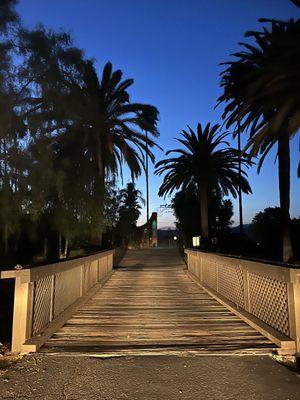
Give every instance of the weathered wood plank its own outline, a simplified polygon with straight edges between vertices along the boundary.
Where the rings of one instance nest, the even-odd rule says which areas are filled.
[[[82,307],[71,317],[63,327],[50,338],[43,348],[42,352],[59,353],[64,352],[97,353],[113,355],[152,354],[177,354],[187,352],[194,354],[265,354],[275,348],[273,344],[212,297],[189,278],[183,270],[184,265],[174,253],[152,250],[153,256],[145,260],[141,251],[138,259],[130,253],[124,260],[124,268],[119,269],[105,285]],[[168,253],[173,263],[174,268],[166,258]]]

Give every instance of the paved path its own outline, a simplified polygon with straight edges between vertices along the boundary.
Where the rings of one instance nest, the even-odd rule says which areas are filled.
[[[106,359],[105,360],[87,357],[48,356],[39,355],[27,357],[16,365],[0,379],[0,399],[6,400],[149,400],[300,400],[300,380],[298,376],[284,367],[278,364],[266,356],[239,356],[215,357],[211,356],[189,357],[160,356],[150,357],[126,357]]]
[[[188,277],[184,270],[185,265],[175,249],[129,250],[120,267],[109,281],[82,307],[71,317],[63,327],[51,337],[41,351],[51,353],[94,353],[104,355],[189,354],[222,354],[227,353],[269,354],[276,346],[220,304]]]
[[[231,343],[238,343],[236,337],[247,332],[253,338],[253,332],[245,325],[211,299],[184,275],[182,262],[175,253],[171,254],[164,250],[155,253],[147,251],[143,253],[129,252],[121,268],[101,293],[63,328],[61,332],[52,339],[42,353],[26,356],[0,377],[0,399],[9,400],[188,400],[300,400],[300,380],[297,375],[274,361],[268,356],[233,355],[221,356],[217,355],[183,356],[182,347],[178,357],[168,355],[103,358],[81,355],[78,351],[69,357],[65,352],[58,355],[49,354],[55,341],[64,340],[65,344],[59,347],[57,341],[53,349],[69,350],[65,340],[74,341],[75,336],[70,329],[76,327],[84,335],[86,325],[94,324],[97,341],[102,340],[101,355],[109,337],[113,335],[113,340],[124,340],[127,331],[131,334],[126,340],[126,348],[130,350],[130,344],[139,337],[145,342],[151,337],[161,338],[161,324],[169,341],[178,346],[178,340],[183,338],[183,331],[189,340],[184,342],[183,348],[190,349],[187,345],[193,336],[193,346],[201,346],[210,337],[196,334],[204,329],[211,333],[213,340],[221,340],[217,328],[233,333],[235,338],[222,342],[223,349]],[[207,314],[207,306],[216,310]],[[111,312],[117,308],[121,310],[118,315]],[[106,349],[112,350],[112,340]],[[180,328],[180,336],[174,327]],[[158,262],[164,266],[157,269]],[[154,267],[157,275],[154,279]],[[143,293],[143,300],[139,299]]]

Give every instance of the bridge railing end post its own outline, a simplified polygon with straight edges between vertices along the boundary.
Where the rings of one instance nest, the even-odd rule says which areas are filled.
[[[20,352],[22,346],[29,337],[30,339],[32,332],[33,301],[34,289],[34,282],[22,282],[22,278],[16,276],[15,281],[14,306],[13,317],[12,344],[12,352]]]
[[[297,356],[299,367],[300,365],[300,281],[292,279],[288,286],[288,300],[289,320],[289,324],[290,336],[295,340],[296,348],[296,358]]]

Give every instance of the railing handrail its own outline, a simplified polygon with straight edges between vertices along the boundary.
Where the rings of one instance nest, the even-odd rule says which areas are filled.
[[[112,275],[114,250],[106,250],[82,257],[25,269],[5,271],[1,271],[1,279],[15,278],[12,351],[35,351],[61,326],[69,319],[74,311],[88,300],[91,295]]]
[[[300,270],[300,264],[294,264],[290,263],[271,260],[267,260],[258,258],[232,254],[222,253],[205,250],[198,248],[188,248],[190,247],[183,249],[186,250],[208,254],[211,254],[220,256],[225,257],[232,258],[240,260],[244,260],[251,261],[274,266],[281,268],[285,268],[298,269]]]
[[[280,267],[257,260],[252,260],[232,257],[218,253],[212,253],[195,249],[186,249],[189,273],[218,300],[256,329],[279,346],[281,354],[300,354],[300,269],[288,265]]]
[[[33,282],[46,277],[75,268],[85,263],[95,261],[93,260],[99,259],[99,256],[103,255],[103,257],[114,253],[113,249],[109,250],[105,250],[85,256],[77,258],[74,258],[40,266],[33,266],[28,268],[24,268],[19,270],[16,269],[12,270],[1,271],[0,279],[21,278],[22,283],[29,282]]]
[[[218,260],[222,260],[226,263],[230,262],[232,266],[238,266],[251,272],[258,273],[269,277],[274,279],[288,283],[300,283],[300,269],[287,266],[281,266],[279,269],[278,266],[257,260],[252,260],[241,258],[232,257],[227,255],[198,250],[199,249],[185,249],[186,254],[193,253],[197,254],[200,253],[204,255],[209,258],[217,258]]]

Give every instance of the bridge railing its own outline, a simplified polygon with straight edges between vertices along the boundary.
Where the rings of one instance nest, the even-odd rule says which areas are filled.
[[[282,354],[300,354],[300,269],[282,266],[210,253],[190,249],[186,249],[188,269],[194,279],[198,281],[216,298],[222,302],[243,319],[279,346]]]
[[[93,287],[98,288],[97,283],[106,281],[112,272],[113,266],[113,250],[110,250],[79,258],[42,266],[17,270],[1,271],[1,279],[15,278],[15,284],[12,339],[12,352],[19,352],[36,351],[59,327],[63,325],[66,321],[93,293]]]

